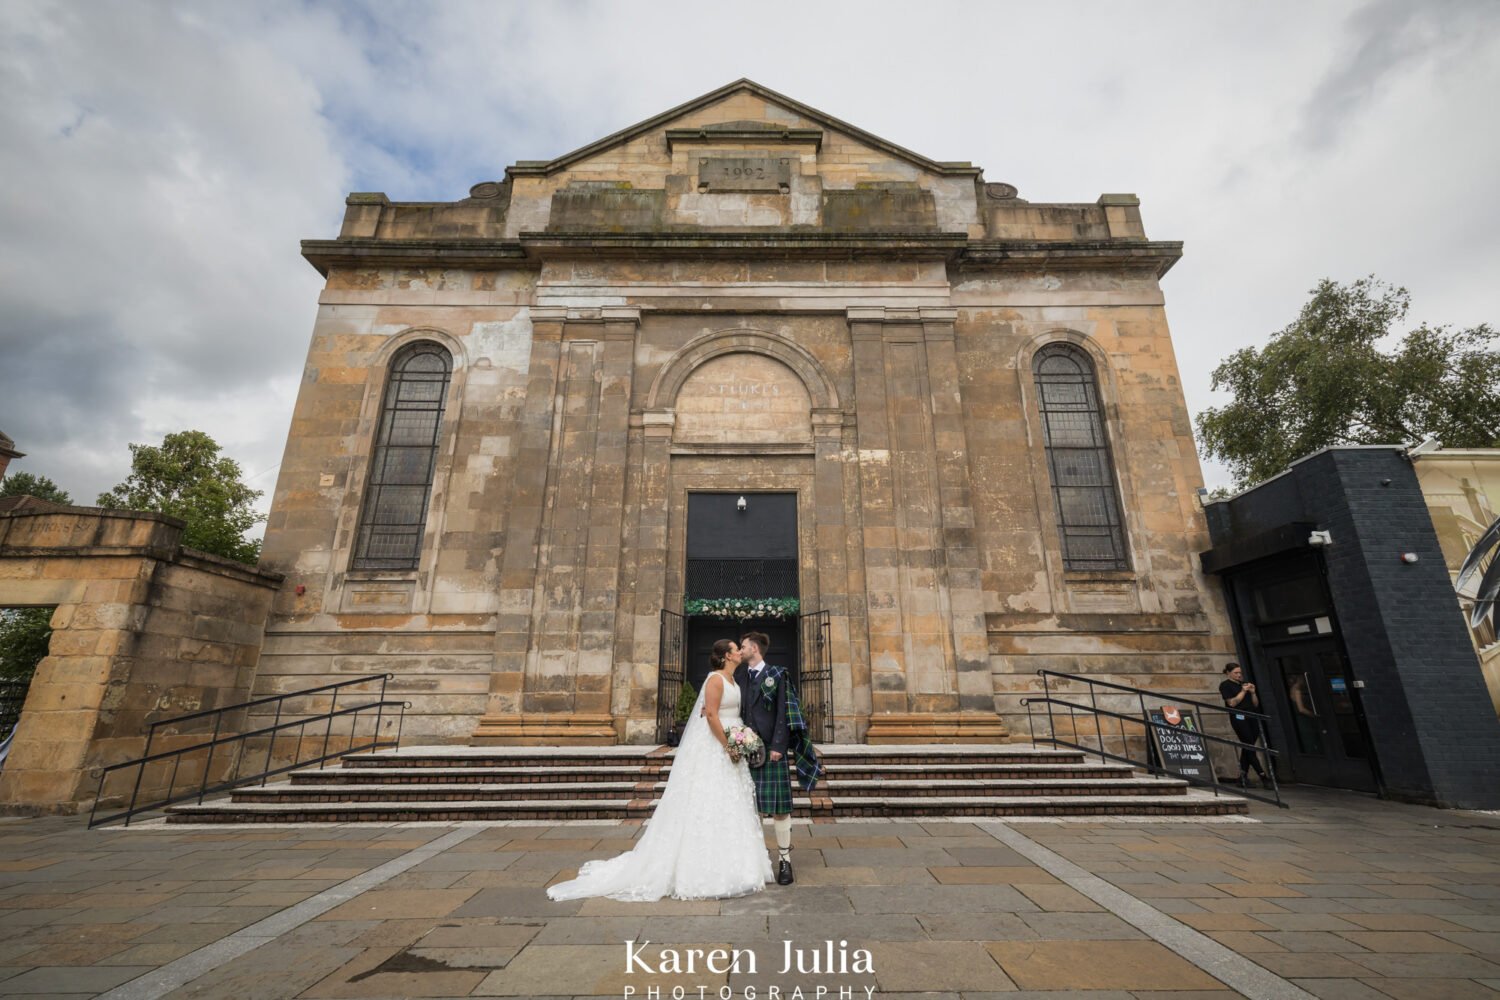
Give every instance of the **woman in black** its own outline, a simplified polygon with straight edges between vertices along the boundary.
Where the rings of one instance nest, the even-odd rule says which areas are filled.
[[[1270,787],[1270,782],[1261,766],[1256,752],[1253,748],[1259,741],[1261,734],[1261,720],[1248,718],[1243,712],[1248,711],[1260,712],[1261,708],[1255,684],[1245,682],[1242,668],[1239,664],[1230,662],[1224,669],[1225,679],[1220,685],[1221,696],[1227,708],[1242,710],[1231,714],[1231,724],[1239,742],[1250,745],[1241,750],[1239,762],[1239,782],[1242,787],[1249,787],[1248,771],[1253,767],[1263,787]]]

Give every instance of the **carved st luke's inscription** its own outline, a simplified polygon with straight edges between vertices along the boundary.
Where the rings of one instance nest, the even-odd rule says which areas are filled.
[[[786,192],[790,191],[791,160],[787,158],[757,157],[716,157],[699,160],[698,188],[700,192],[722,193],[741,192]]]
[[[753,398],[781,397],[782,385],[774,383],[750,382],[737,382],[739,383],[719,384],[707,386],[707,395],[736,400],[745,408],[749,408]]]

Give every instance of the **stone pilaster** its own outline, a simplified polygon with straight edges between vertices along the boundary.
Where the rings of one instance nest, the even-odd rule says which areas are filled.
[[[568,336],[567,311],[561,308],[532,309],[533,337],[526,402],[520,418],[520,443],[507,513],[506,545],[501,560],[499,612],[497,616],[495,665],[487,709],[471,739],[488,743],[613,742],[614,732],[607,711],[585,719],[573,711],[567,643],[561,637],[577,623],[578,524],[593,463],[589,457],[585,469],[564,468],[563,450],[583,436],[591,442],[599,398],[583,390],[593,387],[598,342],[575,336]],[[559,497],[572,497],[572,507],[559,518],[557,511]]]
[[[611,680],[621,592],[621,558],[626,545],[624,520],[631,392],[636,342],[640,316],[638,309],[608,308],[603,310],[603,354],[595,437],[592,449],[592,495],[588,503],[582,604],[577,633],[575,712],[586,715],[612,715]]]
[[[993,714],[994,706],[980,565],[976,541],[968,442],[964,426],[954,330],[956,310],[921,309],[931,393],[935,454],[937,466],[942,557],[960,711]]]
[[[895,523],[889,419],[887,412],[885,359],[882,341],[884,309],[850,308],[848,315],[852,344],[856,405],[859,415],[856,434],[862,530],[862,542],[872,714],[909,711],[903,636],[904,627],[899,600],[901,585]]]
[[[636,569],[631,603],[634,613],[631,665],[629,711],[630,721],[641,731],[633,735],[654,734],[656,705],[661,608],[665,608],[670,476],[670,452],[675,416],[671,409],[646,410],[641,416],[640,496],[636,544]]]
[[[989,690],[987,646],[953,332],[954,312],[945,310],[899,311],[851,309],[849,315],[854,344],[865,545],[864,550],[871,658],[871,717],[866,739],[873,743],[1005,739],[1005,729],[993,711]]]

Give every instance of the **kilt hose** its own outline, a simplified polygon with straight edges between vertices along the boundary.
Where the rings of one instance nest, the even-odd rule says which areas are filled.
[[[751,775],[754,780],[757,808],[762,815],[783,815],[790,814],[792,810],[792,796],[787,757],[784,756],[780,761],[768,761],[762,768],[750,768]]]

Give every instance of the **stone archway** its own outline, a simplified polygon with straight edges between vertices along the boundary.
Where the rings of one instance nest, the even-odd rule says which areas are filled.
[[[691,492],[738,490],[737,472],[747,469],[763,491],[795,494],[803,609],[828,610],[833,617],[834,669],[849,673],[850,597],[846,497],[853,495],[842,453],[847,444],[842,395],[821,364],[804,347],[776,334],[742,328],[708,333],[687,343],[666,362],[653,380],[640,415],[643,445],[636,471],[643,486],[639,543],[642,560],[636,588],[636,627],[630,671],[617,674],[616,711],[628,712],[627,738],[642,738],[654,717],[658,652],[655,622],[662,609],[679,605],[685,592],[687,495]],[[851,712],[840,738],[854,737]],[[847,700],[839,713],[851,711]]]
[[[813,410],[836,411],[841,405],[837,388],[817,360],[801,346],[774,334],[750,329],[736,329],[706,334],[687,344],[664,365],[654,381],[648,397],[647,412],[673,409],[683,384],[701,365],[719,356],[738,353],[762,355],[777,360],[797,374],[806,388]]]

